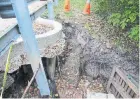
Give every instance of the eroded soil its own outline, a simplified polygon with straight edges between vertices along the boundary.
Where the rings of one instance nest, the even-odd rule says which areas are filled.
[[[65,35],[66,45],[64,51],[59,57],[59,66],[57,66],[55,80],[57,90],[60,97],[67,98],[79,98],[86,97],[87,90],[91,91],[92,92],[99,92],[106,93],[106,88],[107,82],[109,78],[113,67],[118,66],[120,67],[128,73],[138,82],[139,73],[138,52],[138,47],[136,47],[134,43],[129,40],[125,40],[123,36],[121,34],[119,30],[116,30],[110,26],[104,21],[98,17],[97,17],[92,11],[90,16],[83,15],[78,9],[71,9],[72,13],[73,11],[73,16],[67,17],[63,11],[59,12],[60,13],[56,15],[56,20],[62,23],[63,25],[63,32]],[[34,97],[39,97],[39,92],[35,90],[37,90],[37,86],[33,84],[26,96],[27,98]],[[24,90],[25,86],[22,86],[19,91],[19,87],[12,90],[11,97],[20,97]],[[122,45],[118,44],[117,38],[121,38],[120,37],[122,38]]]

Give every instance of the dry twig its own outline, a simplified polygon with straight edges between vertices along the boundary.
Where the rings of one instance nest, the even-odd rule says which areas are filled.
[[[24,98],[25,96],[25,95],[30,87],[33,81],[37,74],[40,67],[40,64],[39,67],[34,74],[27,86],[21,98]]]

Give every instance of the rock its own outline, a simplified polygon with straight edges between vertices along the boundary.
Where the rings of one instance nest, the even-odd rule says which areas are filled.
[[[31,93],[32,93],[34,89],[32,88],[34,87],[30,86],[29,91]]]
[[[109,50],[110,48],[111,50],[112,46],[109,41],[108,43],[107,41],[106,46]]]
[[[38,88],[34,88],[34,90],[33,90],[35,95],[38,95],[39,93],[39,92]]]
[[[97,79],[100,73],[99,72],[99,68],[98,64],[94,63],[90,63],[85,66],[85,71],[87,75],[87,76],[94,77],[92,78]]]

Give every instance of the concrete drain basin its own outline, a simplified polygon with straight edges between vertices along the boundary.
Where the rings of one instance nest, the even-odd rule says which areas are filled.
[[[45,26],[47,26],[43,28],[49,27],[48,31],[45,30],[44,32],[42,31],[43,27],[42,26],[39,28],[41,31],[41,33],[35,33],[36,39],[38,43],[38,45],[41,55],[41,57],[51,58],[53,59],[52,61],[57,58],[55,57],[63,52],[63,49],[65,45],[64,35],[61,30],[62,30],[62,25],[59,23],[55,21],[50,20],[41,18],[39,18],[32,24],[37,24]],[[18,69],[21,65],[30,64],[25,51],[26,49],[24,47],[23,41],[21,37],[19,37],[14,43],[11,56],[10,59],[11,66],[9,72],[10,73],[12,73]],[[5,66],[8,53],[8,51],[6,51],[4,55],[0,56],[0,71],[4,71],[5,70]],[[38,31],[38,25],[36,30],[35,28],[35,31]],[[34,25],[33,26],[34,28]]]

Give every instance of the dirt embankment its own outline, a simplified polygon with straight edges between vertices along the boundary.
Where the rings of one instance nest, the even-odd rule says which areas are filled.
[[[67,68],[69,68],[68,72],[69,71],[71,70],[70,67],[70,66],[75,63],[71,60],[77,61],[75,62],[80,62],[79,64],[75,64],[75,67],[73,68],[80,68],[85,75],[86,75],[94,79],[98,78],[100,76],[108,79],[109,78],[113,67],[117,66],[120,67],[135,78],[136,81],[138,81],[138,68],[137,63],[136,63],[133,61],[129,61],[127,56],[126,58],[126,54],[128,53],[122,53],[122,52],[117,50],[107,42],[104,42],[98,39],[91,37],[87,30],[86,30],[80,25],[72,23],[67,22],[65,23],[64,21],[63,26],[63,32],[65,33],[66,37],[67,44],[67,49],[65,49],[65,53],[66,52],[70,55],[66,57],[65,57],[67,62],[68,61],[70,60],[70,63],[68,63]],[[75,55],[75,57],[70,58],[74,53]],[[77,71],[79,70],[75,69],[71,71]],[[79,73],[80,75],[81,71],[79,71]],[[62,72],[64,72],[63,70]]]

